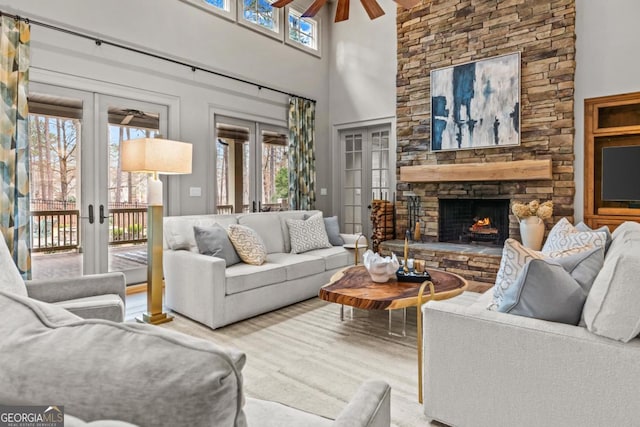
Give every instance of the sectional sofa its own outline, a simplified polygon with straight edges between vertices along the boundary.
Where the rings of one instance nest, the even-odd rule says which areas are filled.
[[[353,252],[341,246],[312,250],[301,254],[292,254],[287,219],[303,219],[320,211],[286,211],[222,215],[202,215],[165,217],[164,222],[164,246],[163,259],[165,282],[165,303],[168,308],[215,329],[241,320],[317,296],[320,287],[324,285],[335,272],[355,262]],[[259,266],[241,263],[227,267],[223,259],[200,254],[194,236],[194,226],[208,227],[214,224],[226,227],[232,224],[240,224],[255,230],[265,243],[267,251],[267,262]],[[354,243],[359,236],[348,234],[340,234],[346,243]]]
[[[539,426],[586,427],[639,425],[640,417],[636,395],[640,381],[640,339],[636,337],[640,331],[640,224],[627,222],[614,231],[612,242],[584,304],[582,327],[487,310],[492,291],[482,294],[465,293],[451,300],[429,302],[423,306],[424,322],[424,412],[428,418],[461,427]]]

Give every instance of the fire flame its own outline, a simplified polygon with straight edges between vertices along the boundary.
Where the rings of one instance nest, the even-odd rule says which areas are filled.
[[[481,228],[488,227],[491,225],[490,218],[486,217],[485,218],[479,219],[472,225],[472,229],[475,230]]]

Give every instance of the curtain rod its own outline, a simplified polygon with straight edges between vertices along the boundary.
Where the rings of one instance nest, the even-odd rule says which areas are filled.
[[[313,102],[317,102],[313,99],[294,94],[244,79],[188,63],[172,58],[118,43],[98,38],[94,36],[43,22],[0,11],[0,16],[5,16],[22,21],[28,24],[35,25],[81,38],[94,41],[97,46],[106,45],[122,49],[175,64],[190,68],[193,72],[200,71],[258,87],[259,90],[265,89],[292,97],[296,97]]]

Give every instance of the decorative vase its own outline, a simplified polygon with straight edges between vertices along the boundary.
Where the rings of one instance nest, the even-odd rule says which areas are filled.
[[[532,216],[520,219],[520,232],[523,245],[528,248],[538,251],[541,250],[544,236],[545,226],[543,220],[536,216]]]

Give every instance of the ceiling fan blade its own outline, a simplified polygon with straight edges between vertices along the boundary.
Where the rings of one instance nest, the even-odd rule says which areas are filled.
[[[287,5],[293,1],[294,0],[277,0],[277,1],[271,4],[271,6],[278,8],[283,7]]]
[[[326,2],[328,0],[315,0],[311,5],[302,15],[302,17],[314,17]]]
[[[350,1],[348,0],[338,0],[338,1],[335,18],[334,22],[339,22],[344,21],[349,19],[349,13]]]
[[[384,15],[385,13],[376,0],[361,0],[361,2],[370,19],[372,20]]]
[[[406,9],[410,9],[418,5],[423,1],[421,0],[395,0],[397,3]]]

